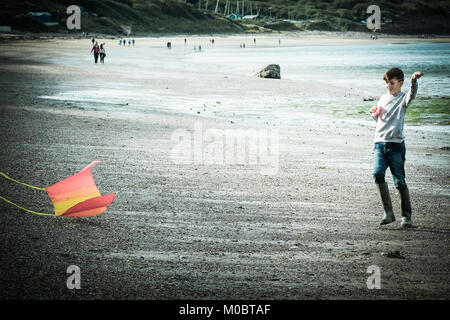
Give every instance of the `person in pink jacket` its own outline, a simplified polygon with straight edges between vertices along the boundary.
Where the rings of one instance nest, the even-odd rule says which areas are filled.
[[[94,52],[94,57],[95,63],[97,63],[99,55],[100,48],[99,47],[98,42],[96,41],[90,53]]]

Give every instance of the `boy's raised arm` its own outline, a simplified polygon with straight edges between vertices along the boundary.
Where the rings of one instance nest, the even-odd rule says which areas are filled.
[[[423,77],[423,73],[419,71],[418,71],[414,73],[411,78],[411,87],[406,96],[405,103],[405,107],[408,107],[411,102],[416,96],[418,87],[417,83],[417,79],[419,79],[422,75]]]
[[[413,83],[416,83],[416,80],[420,78],[422,75],[423,77],[423,72],[418,71],[416,72],[412,75],[412,79],[411,79]]]

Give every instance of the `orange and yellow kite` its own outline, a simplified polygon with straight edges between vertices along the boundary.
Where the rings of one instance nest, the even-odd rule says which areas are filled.
[[[46,191],[53,203],[55,210],[55,214],[49,214],[38,212],[24,208],[0,196],[1,199],[25,211],[39,215],[73,217],[88,217],[100,214],[107,210],[107,205],[111,204],[115,199],[116,193],[104,195],[102,196],[99,191],[92,176],[91,167],[101,162],[99,161],[94,161],[76,174],[69,177],[46,188],[41,188],[17,181],[0,172],[0,175],[10,180],[35,189]]]

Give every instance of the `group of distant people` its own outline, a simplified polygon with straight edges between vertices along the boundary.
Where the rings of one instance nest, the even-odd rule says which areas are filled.
[[[125,39],[120,39],[119,42],[119,46],[126,46],[127,40]],[[128,39],[128,46],[135,45],[135,39]]]
[[[106,52],[104,47],[106,43],[103,43],[99,45],[97,41],[93,38],[92,40],[92,44],[93,46],[91,50],[91,55],[93,52],[94,56],[94,62],[98,64],[98,60],[100,57],[100,63],[104,64],[104,59],[106,56]],[[120,39],[119,42],[119,46],[126,46],[127,42],[127,39]],[[135,44],[135,39],[128,39],[128,46],[134,46]],[[194,51],[198,51],[201,52],[202,50],[201,44],[197,46],[194,46]],[[167,42],[167,48],[171,50],[172,46],[171,42]],[[245,48],[247,44],[243,43],[239,43],[241,48]],[[214,39],[212,38],[208,40],[213,46],[214,44]],[[187,42],[187,40],[185,37],[184,39],[184,43],[186,46]],[[254,38],[253,42],[256,46],[256,38]],[[281,44],[281,40],[279,38],[279,45]]]
[[[246,44],[244,43],[240,43],[240,48],[246,48]],[[255,46],[256,44],[256,38],[253,38],[253,42]],[[281,44],[281,40],[279,40],[279,44]]]
[[[96,38],[92,38],[92,48],[90,52],[91,55],[93,53],[94,57],[94,61],[97,65],[99,59],[100,59],[100,63],[104,64],[104,60],[106,56],[105,45],[105,43],[100,44],[94,39]],[[128,40],[124,39],[120,39],[119,42],[120,47],[121,45],[125,46]],[[135,40],[133,39],[129,39],[128,42],[128,46],[135,45]]]
[[[97,41],[93,38],[92,41],[93,46],[90,53],[92,54],[93,52],[94,56],[94,61],[97,65],[98,61],[98,58],[100,58],[100,63],[104,64],[104,59],[106,56],[106,52],[104,47],[105,43],[103,43],[99,45]]]

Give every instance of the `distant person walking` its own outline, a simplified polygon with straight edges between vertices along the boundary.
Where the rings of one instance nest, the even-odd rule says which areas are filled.
[[[132,44],[134,47],[135,43],[135,39],[132,39]]]
[[[90,53],[94,52],[94,58],[96,64],[98,61],[99,54],[100,48],[97,41],[96,43],[95,41],[95,43]]]
[[[103,65],[104,63],[104,58],[106,57],[106,53],[104,48],[104,44],[102,44],[101,43],[99,52],[100,56],[100,61]]]

